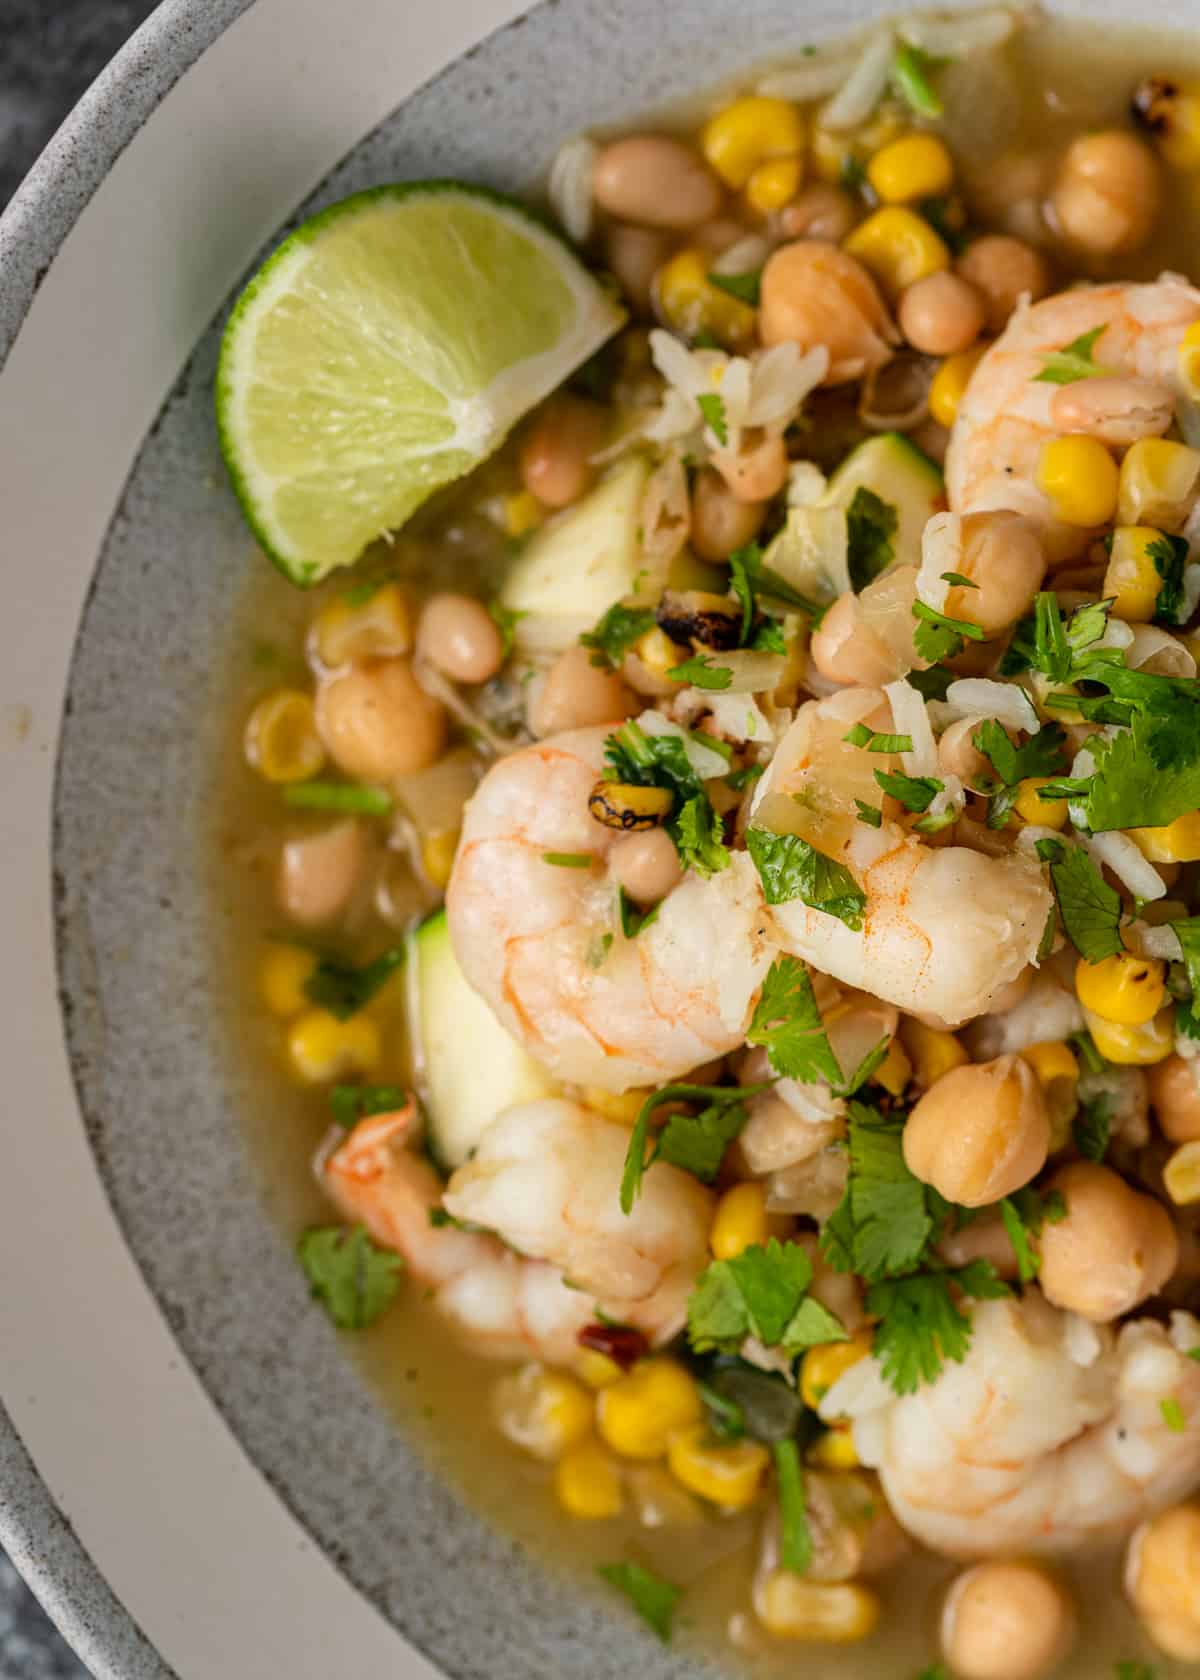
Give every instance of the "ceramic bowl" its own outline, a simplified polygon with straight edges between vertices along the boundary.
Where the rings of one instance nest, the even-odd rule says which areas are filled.
[[[1,1539],[97,1677],[326,1680],[330,1672],[530,1680],[682,1675],[685,1659],[657,1649],[583,1585],[551,1577],[465,1508],[406,1445],[313,1306],[251,1170],[237,1116],[242,1096],[222,1057],[198,841],[223,637],[254,555],[224,479],[211,423],[210,384],[225,301],[283,226],[354,189],[386,180],[452,174],[517,190],[539,176],[563,135],[624,118],[886,9],[870,0],[547,0],[527,12],[520,0],[336,0],[167,0],[78,107],[0,224],[0,507],[3,511],[5,600],[0,616],[0,1050],[8,1137],[0,1179]],[[1060,0],[1094,20],[1131,15],[1130,0]]]

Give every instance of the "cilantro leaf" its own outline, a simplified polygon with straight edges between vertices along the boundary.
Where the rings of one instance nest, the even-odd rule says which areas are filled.
[[[1174,1433],[1183,1433],[1186,1429],[1186,1418],[1180,1403],[1175,1397],[1167,1397],[1160,1400],[1160,1409],[1164,1422],[1169,1430]]]
[[[618,911],[623,937],[628,940],[634,939],[657,919],[662,904],[657,904],[647,911],[641,911],[622,886],[618,887]]]
[[[1004,787],[1012,787],[1029,777],[1054,776],[1065,768],[1065,733],[1060,725],[1053,723],[1045,726],[1019,747],[1014,747],[1004,728],[995,719],[986,719],[972,735],[973,744],[990,761]]]
[[[347,1129],[355,1125],[359,1120],[380,1114],[396,1112],[405,1108],[411,1100],[409,1092],[402,1086],[383,1084],[368,1085],[336,1084],[330,1092],[330,1105],[335,1123]]]
[[[771,1068],[780,1077],[796,1079],[805,1084],[823,1080],[836,1089],[842,1085],[843,1075],[826,1035],[807,966],[792,955],[776,957],[767,973],[746,1038],[748,1044],[766,1047]]]
[[[789,902],[797,898],[810,907],[838,917],[853,931],[860,931],[866,896],[848,870],[797,835],[783,835],[752,825],[746,830],[746,844],[762,882],[766,902],[773,905]]]
[[[857,810],[857,820],[871,827],[880,828],[882,823],[882,810],[856,798],[855,803]]]
[[[488,603],[487,610],[497,627],[501,641],[502,659],[507,660],[512,653],[515,643],[515,628],[518,622],[529,614],[525,611],[510,609],[498,601],[494,600]]]
[[[1037,1276],[1041,1258],[1032,1245],[1045,1222],[1057,1223],[1066,1212],[1061,1194],[1055,1193],[1044,1199],[1028,1184],[1000,1202],[1001,1217],[1017,1259],[1019,1276],[1022,1283],[1030,1282]]]
[[[897,509],[864,485],[860,485],[855,491],[846,512],[848,572],[852,588],[857,594],[892,563],[894,552],[894,540],[899,524]]]
[[[731,668],[715,664],[708,654],[699,654],[672,668],[667,673],[671,680],[680,683],[689,683],[702,690],[724,691],[731,686],[733,674]]]
[[[300,1263],[310,1284],[313,1297],[322,1303],[336,1327],[344,1329],[365,1329],[375,1322],[395,1299],[404,1262],[398,1254],[376,1245],[362,1225],[349,1228],[335,1226],[311,1228],[300,1237],[297,1250]]]
[[[823,614],[823,608],[800,593],[779,573],[764,563],[762,548],[756,543],[750,543],[735,551],[729,557],[732,589],[743,604],[745,630],[743,640],[748,636],[750,620],[745,617],[748,611],[752,614],[756,595],[763,594],[805,612],[818,621]]]
[[[908,810],[922,813],[928,810],[936,795],[945,789],[942,780],[931,777],[912,777],[905,775],[874,770],[874,778],[884,793],[894,797]]]
[[[948,571],[941,574],[942,580],[954,586],[978,590],[980,586],[976,581],[956,571]]]
[[[1094,362],[1093,352],[1096,342],[1106,328],[1102,325],[1081,335],[1058,351],[1051,353],[1040,372],[1033,376],[1035,382],[1046,382],[1058,385],[1065,385],[1084,379],[1106,375],[1110,370]]]
[[[772,1448],[775,1465],[780,1528],[780,1562],[789,1572],[804,1575],[812,1563],[813,1542],[807,1516],[806,1488],[796,1440],[776,1440]]]
[[[628,1216],[640,1192],[644,1173],[660,1158],[667,1158],[706,1179],[714,1178],[727,1144],[739,1133],[747,1120],[746,1099],[768,1086],[714,1087],[675,1082],[660,1088],[645,1099],[631,1132],[620,1189],[620,1207]],[[672,1116],[647,1157],[650,1118],[658,1107],[680,1100],[705,1105],[698,1116]]]
[[[891,65],[890,80],[894,91],[917,115],[936,121],[943,115],[943,103],[931,80],[931,73],[941,62],[914,45],[904,42],[898,45]]]
[[[727,868],[731,857],[724,843],[723,822],[706,794],[702,793],[688,800],[674,821],[667,824],[675,841],[683,867],[692,869],[700,875],[708,876]]]
[[[950,618],[936,611],[921,600],[915,600],[912,607],[913,616],[919,620],[912,640],[916,654],[930,664],[937,664],[959,653],[967,640],[985,640],[983,629],[969,621]]]
[[[605,762],[618,780],[636,785],[665,787],[673,793],[678,804],[665,825],[678,851],[682,865],[705,875],[727,868],[729,860],[721,822],[704,789],[703,783],[689,762],[683,740],[677,735],[650,736],[634,721],[627,722],[605,740]]]
[[[700,413],[722,448],[728,445],[728,433],[724,401],[717,392],[702,393],[696,400]]]
[[[356,967],[330,957],[322,958],[313,972],[304,982],[303,990],[309,1001],[327,1010],[339,1020],[345,1020],[357,1013],[381,990],[393,973],[403,965],[406,955],[405,946],[396,946],[364,966]]]
[[[905,680],[927,700],[945,700],[951,683],[957,679],[957,673],[941,665],[934,665],[926,669],[915,669],[909,672]]]
[[[866,1103],[851,1102],[848,1131],[849,1173],[844,1198],[824,1227],[821,1238],[822,1253],[837,1271],[852,1271],[869,1281],[908,1271],[918,1263],[935,1229],[926,1186],[910,1172],[902,1155],[903,1118],[885,1118]]]
[[[723,274],[710,271],[707,277],[709,284],[714,286],[753,308],[758,307],[760,297],[761,269],[734,274]]]
[[[1187,615],[1183,584],[1185,567],[1189,553],[1188,542],[1183,537],[1161,534],[1149,545],[1146,552],[1153,561],[1157,572],[1162,581],[1156,599],[1154,618],[1157,623],[1175,627],[1186,621]]]
[[[764,772],[765,766],[758,763],[750,763],[730,772],[726,778],[729,786],[735,791],[741,791],[761,777]]]
[[[1072,1124],[1072,1134],[1075,1147],[1085,1159],[1095,1162],[1103,1161],[1110,1141],[1112,1122],[1112,1102],[1108,1094],[1102,1093],[1090,1101],[1082,1101]]]
[[[856,723],[843,737],[844,741],[868,751],[889,754],[913,751],[913,743],[911,735],[874,732],[861,723]]]
[[[682,1590],[635,1563],[623,1561],[615,1564],[598,1566],[597,1572],[607,1583],[626,1596],[639,1616],[644,1620],[664,1644],[670,1641],[673,1617]]]
[[[1104,881],[1100,871],[1081,847],[1068,847],[1057,840],[1040,840],[1036,846],[1038,857],[1049,862],[1052,883],[1066,932],[1080,954],[1089,962],[1098,962],[1124,949],[1119,930],[1121,903],[1118,893]]]
[[[619,669],[629,648],[656,625],[655,613],[647,608],[635,608],[618,603],[608,609],[591,631],[585,632],[579,639],[582,645],[594,651],[590,662],[595,666]]]
[[[731,1259],[715,1261],[700,1275],[688,1301],[688,1337],[695,1352],[709,1351],[736,1352],[747,1335],[753,1335],[766,1347],[779,1347],[791,1356],[827,1341],[846,1340],[846,1332],[834,1315],[806,1294],[812,1275],[812,1265],[803,1249],[797,1243],[784,1244],[773,1238],[764,1245],[750,1246]]]
[[[885,1379],[897,1394],[913,1393],[924,1382],[935,1382],[946,1360],[960,1364],[968,1352],[972,1332],[971,1319],[956,1302],[952,1288],[978,1298],[995,1298],[1011,1293],[989,1262],[980,1260],[954,1271],[933,1270],[871,1284],[866,1297],[866,1311],[879,1319],[872,1347]]]
[[[956,257],[962,254],[968,243],[962,230],[963,218],[961,204],[944,194],[922,198],[915,207]]]
[[[1192,993],[1191,1012],[1194,1017],[1200,1018],[1200,917],[1179,918],[1170,924],[1179,941],[1188,981]]]

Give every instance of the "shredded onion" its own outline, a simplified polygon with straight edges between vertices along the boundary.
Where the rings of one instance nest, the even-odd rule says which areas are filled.
[[[547,192],[551,207],[566,233],[576,244],[583,244],[590,235],[593,216],[592,177],[597,148],[586,136],[577,136],[565,142],[560,148],[550,169]]]
[[[522,738],[507,738],[495,731],[484,716],[468,703],[455,685],[426,660],[415,657],[412,666],[413,673],[421,687],[432,697],[442,703],[455,719],[495,756],[501,757],[517,750],[526,743]]]
[[[1104,1344],[1095,1325],[1075,1313],[1067,1313],[1064,1323],[1063,1347],[1072,1363],[1083,1368],[1092,1366],[1103,1350]]]
[[[757,91],[762,95],[793,100],[804,103],[834,95],[844,84],[854,69],[859,55],[853,48],[839,47],[819,51],[797,64],[783,67],[768,74],[759,81]]]
[[[857,127],[871,115],[887,88],[894,52],[894,37],[891,26],[878,29],[868,40],[857,63],[839,90],[820,114],[821,126],[835,130],[847,130]]]
[[[815,463],[808,461],[796,461],[789,468],[787,490],[787,502],[789,507],[811,506],[820,500],[827,488],[827,479]]]
[[[1148,861],[1132,839],[1119,830],[1091,835],[1079,835],[1080,841],[1097,862],[1108,866],[1123,884],[1135,897],[1148,901],[1164,897],[1167,889],[1156,869]]]
[[[783,528],[768,546],[764,558],[766,564],[802,594],[819,604],[830,602],[850,589],[847,519],[844,507],[801,506],[790,509]]]
[[[1178,936],[1173,927],[1168,924],[1156,926],[1141,920],[1134,920],[1123,928],[1123,934],[1127,947],[1141,957],[1159,959],[1169,962],[1182,960],[1182,950]]]
[[[698,703],[698,707],[708,711],[720,735],[725,739],[760,744],[772,744],[775,739],[775,734],[768,720],[751,695],[727,691],[717,692],[689,689],[681,699],[685,701]]]
[[[916,581],[916,592],[919,599],[935,611],[943,610],[950,586],[942,574],[959,569],[962,555],[962,521],[960,516],[950,511],[932,515],[926,525],[922,537],[922,558]]]
[[[1039,729],[1039,720],[1034,704],[1026,691],[1019,684],[986,678],[962,678],[951,682],[947,688],[946,701],[958,716],[971,716],[994,719],[1005,726],[1032,733]]]
[[[1150,624],[1139,624],[1132,628],[1126,664],[1133,669],[1146,669],[1156,674],[1174,677],[1192,678],[1196,675],[1196,661],[1181,641],[1164,630]]]
[[[883,686],[890,702],[895,733],[910,736],[913,750],[902,753],[901,758],[905,773],[911,776],[936,776],[939,769],[936,743],[923,696],[903,678]]]
[[[974,10],[955,17],[924,13],[912,14],[897,21],[896,30],[904,41],[935,58],[960,58],[977,51],[991,49],[1004,43],[1025,20],[1025,11],[1005,7]]]
[[[771,250],[770,241],[758,234],[749,234],[730,245],[712,261],[710,272],[726,276],[752,273],[764,265]]]

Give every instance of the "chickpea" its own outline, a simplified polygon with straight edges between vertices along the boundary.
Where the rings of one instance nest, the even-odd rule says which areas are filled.
[[[348,775],[371,782],[385,782],[429,766],[441,755],[447,735],[444,708],[426,693],[417,680],[407,659],[394,658],[361,663],[344,672],[322,678],[317,690],[316,717],[318,730],[329,754]]]
[[[724,561],[735,551],[753,541],[762,525],[766,512],[766,503],[738,499],[717,470],[706,466],[696,475],[692,493],[691,543],[696,553],[706,560]]]
[[[1018,1262],[1011,1240],[1001,1218],[997,1215],[989,1213],[978,1218],[962,1229],[945,1235],[938,1243],[938,1254],[947,1264],[956,1268],[980,1259],[990,1262],[1001,1278],[1012,1282],[1018,1275]]]
[[[1065,1658],[1076,1641],[1078,1628],[1075,1607],[1064,1583],[1041,1567],[1025,1562],[986,1561],[968,1569],[955,1580],[946,1599],[941,1620],[941,1642],[946,1661],[959,1680],[1041,1680]]]
[[[951,586],[943,609],[947,615],[977,623],[990,638],[1020,619],[1030,606],[1044,578],[1047,564],[1037,532],[1031,523],[1016,512],[1000,511],[966,515],[962,525],[962,551],[958,569],[978,587]]]
[[[829,349],[830,365],[822,384],[835,385],[857,379],[888,362],[898,335],[874,279],[859,261],[832,244],[817,240],[804,240],[785,245],[773,252],[762,273],[758,330],[765,346],[793,340],[806,349],[822,343]]]
[[[789,461],[782,435],[761,433],[755,428],[748,428],[743,437],[742,444],[736,454],[723,450],[713,456],[714,465],[734,498],[741,503],[761,505],[779,492],[787,481]]]
[[[683,873],[675,845],[664,829],[657,828],[625,836],[615,843],[610,854],[613,872],[619,884],[632,899],[643,905],[656,903],[667,896],[680,881]]]
[[[503,662],[503,644],[497,624],[480,602],[464,595],[445,593],[432,596],[421,611],[415,647],[418,654],[454,681],[479,685],[494,676]]]
[[[1078,137],[1071,145],[1061,161],[1049,204],[1061,234],[1069,243],[1092,255],[1105,256],[1133,251],[1147,243],[1160,210],[1163,196],[1160,166],[1151,149],[1135,136],[1123,130],[1108,130]]]
[[[592,182],[593,196],[599,207],[614,218],[650,227],[687,230],[715,217],[724,198],[720,184],[696,150],[680,141],[658,134],[625,137],[602,148],[595,160]]]
[[[863,620],[859,598],[849,590],[830,607],[811,637],[809,651],[813,664],[821,675],[834,682],[872,687],[878,687],[897,678],[900,673],[893,653]]]
[[[1130,1600],[1154,1642],[1169,1655],[1185,1663],[1200,1662],[1200,1502],[1171,1506],[1140,1526],[1131,1539],[1126,1561],[1125,1584]]]
[[[1066,1215],[1055,1223],[1047,1222],[1042,1228],[1040,1281],[1044,1295],[1053,1304],[1104,1324],[1126,1313],[1159,1291],[1175,1269],[1179,1242],[1167,1210],[1153,1198],[1132,1189],[1117,1173],[1097,1163],[1078,1161],[1060,1170],[1046,1188],[1061,1193],[1066,1205]]]
[[[1022,295],[1028,293],[1034,302],[1043,297],[1050,291],[1050,274],[1044,258],[1035,248],[1024,241],[1007,235],[986,235],[972,241],[956,264],[958,273],[977,288],[984,298],[987,312],[986,326],[991,334],[1002,331]]]
[[[524,487],[545,505],[559,509],[575,501],[589,489],[598,471],[590,459],[605,443],[608,422],[603,409],[596,403],[562,392],[543,405],[527,431],[520,451],[519,466]]]
[[[858,217],[856,206],[848,194],[829,184],[816,183],[805,190],[779,214],[779,228],[787,239],[811,239],[840,244],[856,224]]]
[[[361,826],[353,818],[286,841],[282,850],[278,883],[278,896],[281,907],[291,919],[303,925],[316,925],[330,920],[346,907],[360,879],[366,856],[366,844]]]
[[[655,274],[669,258],[672,248],[672,238],[665,232],[618,222],[609,229],[606,240],[606,254],[608,266],[619,282],[624,295],[641,317],[652,317],[652,286]]]
[[[943,357],[962,352],[971,347],[984,326],[986,306],[982,295],[971,282],[949,271],[940,271],[928,275],[908,287],[899,299],[898,322],[903,335],[915,349],[926,355]]]
[[[961,1065],[942,1075],[917,1102],[903,1130],[903,1154],[910,1171],[948,1200],[971,1208],[992,1204],[1028,1183],[1044,1166],[1050,1143],[1049,1122],[1039,1082],[1029,1064],[1018,1055],[1008,1054],[986,1063]]]
[[[1148,1069],[1150,1096],[1160,1130],[1170,1142],[1180,1144],[1200,1139],[1200,1060],[1188,1059],[1174,1054]]]
[[[618,673],[592,664],[589,650],[576,643],[560,654],[533,696],[528,709],[530,730],[541,739],[564,731],[623,720],[637,708],[636,699]]]
[[[938,745],[939,766],[948,774],[956,776],[969,785],[975,785],[983,779],[996,777],[990,762],[974,744],[973,739],[983,720],[978,717],[967,717],[951,723],[939,738]]]

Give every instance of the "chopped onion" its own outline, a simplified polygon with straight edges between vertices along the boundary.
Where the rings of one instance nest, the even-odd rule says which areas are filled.
[[[728,691],[715,692],[690,689],[680,698],[689,702],[695,699],[710,715],[720,735],[725,739],[760,744],[774,743],[775,735],[770,723],[751,695]]]
[[[848,532],[845,508],[838,507],[801,506],[791,508],[783,528],[768,546],[764,556],[765,563],[804,596],[819,604],[828,603],[851,588],[848,558]]]
[[[779,686],[787,668],[786,655],[749,649],[710,655],[713,665],[731,672],[731,682],[719,692],[725,695],[746,695],[769,691]]]
[[[1131,646],[1134,639],[1134,631],[1127,622],[1110,616],[1103,633],[1091,646],[1093,650],[1103,648],[1123,650]]]
[[[764,76],[757,85],[757,91],[762,95],[793,100],[803,103],[832,96],[843,86],[857,64],[859,55],[853,48],[839,45],[831,49],[819,50],[799,63],[782,67]]]
[[[1039,721],[1036,709],[1028,693],[1019,684],[986,678],[962,678],[951,682],[947,688],[946,701],[958,717],[973,716],[983,719],[991,718],[1005,726],[1032,733],[1039,729]]]
[[[1080,1367],[1087,1368],[1093,1365],[1106,1346],[1094,1324],[1074,1312],[1065,1314],[1063,1329],[1063,1347],[1070,1361]]]
[[[636,720],[646,735],[654,737],[674,736],[682,741],[688,762],[702,781],[726,775],[729,767],[725,757],[714,748],[706,747],[694,736],[659,712],[651,710],[641,714]]]
[[[935,58],[960,58],[977,51],[993,48],[1008,40],[1025,19],[1025,10],[1003,7],[967,11],[960,16],[950,17],[940,14],[919,13],[898,19],[896,30],[904,41]]]
[[[812,461],[796,461],[789,468],[787,491],[787,502],[789,507],[811,506],[819,501],[826,491],[828,481],[824,473]]]
[[[1123,930],[1126,946],[1138,956],[1163,960],[1169,962],[1182,960],[1182,950],[1178,936],[1173,927],[1168,924],[1155,926],[1139,919],[1128,923]]]
[[[547,192],[551,207],[564,230],[575,243],[583,244],[591,233],[593,208],[592,177],[597,148],[587,136],[577,136],[565,142],[560,148],[550,169]]]
[[[1196,663],[1193,656],[1178,638],[1155,626],[1147,624],[1139,624],[1132,628],[1126,664],[1133,669],[1146,669],[1156,674],[1174,677],[1190,678],[1196,676]]]
[[[898,734],[910,736],[913,750],[900,754],[905,773],[911,776],[937,776],[939,768],[936,740],[928,716],[924,697],[903,678],[883,686],[891,704],[894,731]]]
[[[421,836],[439,832],[449,833],[460,827],[464,806],[474,792],[482,773],[482,765],[474,753],[466,747],[458,747],[432,766],[398,778],[393,785],[396,796]]]
[[[725,276],[748,274],[760,269],[766,261],[771,249],[769,241],[760,234],[749,234],[730,245],[712,261],[710,272]]]
[[[1165,896],[1167,889],[1156,869],[1148,861],[1132,839],[1117,830],[1093,835],[1081,835],[1080,840],[1095,861],[1108,866],[1128,890],[1136,897],[1146,901],[1154,900]]]
[[[413,660],[413,673],[422,688],[432,697],[441,702],[461,726],[497,757],[505,756],[526,744],[526,740],[518,737],[508,738],[495,731],[484,716],[466,700],[458,688],[438,670],[427,661],[418,657]]]
[[[916,594],[922,602],[938,613],[943,610],[950,586],[942,574],[959,569],[962,555],[962,521],[960,516],[950,511],[933,515],[926,524],[922,538],[922,558],[916,580]]]
[[[822,111],[819,118],[821,126],[835,130],[847,130],[857,127],[871,115],[887,88],[894,52],[894,36],[891,26],[881,28],[870,36],[855,66],[839,90]]]

